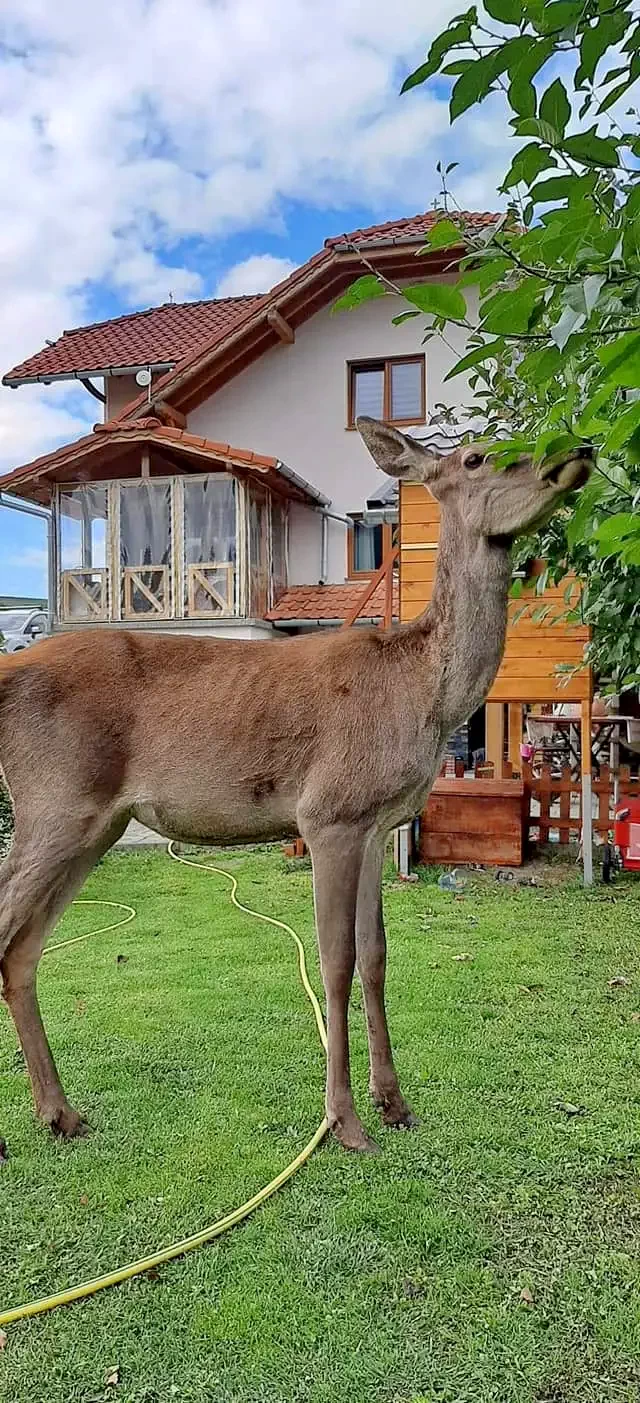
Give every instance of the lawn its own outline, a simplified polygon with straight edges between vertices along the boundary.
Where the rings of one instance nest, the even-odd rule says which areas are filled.
[[[353,998],[353,1068],[358,1104],[383,1150],[378,1157],[350,1157],[329,1142],[283,1191],[246,1224],[214,1244],[154,1273],[75,1306],[9,1328],[0,1359],[0,1397],[21,1403],[373,1403],[627,1403],[640,1398],[640,951],[640,880],[585,894],[568,868],[567,876],[538,888],[511,888],[477,875],[459,898],[440,891],[428,873],[413,887],[386,880],[385,901],[390,946],[389,1011],[401,1079],[422,1124],[415,1134],[381,1132],[366,1099],[366,1044],[358,989]],[[10,1022],[0,1008],[0,1126],[12,1153],[0,1172],[0,1309],[102,1272],[212,1222],[271,1178],[310,1137],[322,1115],[323,1069],[317,1034],[286,935],[250,920],[230,905],[224,880],[176,865],[159,853],[108,856],[83,895],[131,903],[138,919],[121,930],[51,955],[41,966],[41,1001],[65,1085],[95,1127],[89,1139],[68,1145],[54,1142],[35,1124]],[[238,879],[240,899],[292,922],[305,942],[313,982],[320,987],[314,943],[310,871],[267,849],[225,856]],[[69,938],[103,919],[90,908],[76,907],[65,917],[54,938]]]

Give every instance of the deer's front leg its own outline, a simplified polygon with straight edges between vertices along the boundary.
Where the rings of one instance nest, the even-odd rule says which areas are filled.
[[[330,1128],[340,1143],[348,1150],[375,1151],[377,1147],[367,1134],[356,1113],[351,1092],[348,1029],[348,1009],[355,964],[355,922],[358,885],[364,845],[363,836],[341,825],[308,838],[313,863],[315,910],[323,980],[326,995],[328,1051],[327,1056],[326,1111]]]
[[[370,1093],[375,1105],[381,1110],[384,1123],[395,1128],[412,1128],[418,1123],[401,1093],[394,1064],[386,1016],[384,992],[386,968],[386,939],[383,918],[381,886],[385,846],[385,838],[377,835],[369,841],[362,864],[357,896],[356,935],[356,951],[357,965],[363,991],[370,1054]]]

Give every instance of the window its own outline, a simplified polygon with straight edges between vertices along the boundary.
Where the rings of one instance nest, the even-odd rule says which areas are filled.
[[[349,383],[348,406],[348,427],[354,427],[356,418],[360,415],[367,415],[391,423],[411,425],[425,421],[426,414],[425,399],[425,361],[423,355],[410,357],[352,363],[348,367]]]
[[[353,528],[347,531],[348,563],[348,577],[373,574],[382,564],[392,546],[397,543],[397,526],[389,524],[370,526],[355,516]]]

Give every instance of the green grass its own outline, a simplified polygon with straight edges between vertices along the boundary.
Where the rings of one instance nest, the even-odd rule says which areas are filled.
[[[566,883],[518,890],[478,877],[457,900],[426,879],[414,886],[386,885],[390,1018],[402,1083],[422,1123],[415,1135],[381,1132],[366,1100],[366,1048],[358,988],[353,992],[353,1073],[359,1107],[384,1151],[376,1158],[350,1157],[328,1142],[287,1188],[246,1224],[207,1249],[87,1302],[10,1328],[0,1359],[0,1397],[14,1403],[342,1403],[413,1403],[628,1403],[640,1397],[640,1023],[639,880],[585,895],[570,874]],[[130,902],[139,912],[132,925],[45,959],[39,980],[45,1018],[67,1090],[95,1127],[89,1139],[69,1145],[54,1142],[35,1124],[10,1022],[0,1009],[0,1121],[12,1155],[0,1171],[0,1308],[67,1286],[192,1232],[240,1202],[275,1174],[309,1138],[322,1115],[323,1068],[317,1035],[286,936],[232,909],[225,882],[152,855],[111,855],[90,880],[84,895]],[[304,940],[317,989],[310,873],[265,850],[228,857],[247,903],[291,921]],[[63,919],[56,940],[100,923],[101,913],[77,906]],[[105,1375],[117,1364],[120,1383],[106,1386]],[[586,1108],[572,1117],[557,1104]]]

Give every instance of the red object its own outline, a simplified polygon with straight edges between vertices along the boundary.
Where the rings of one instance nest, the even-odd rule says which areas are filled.
[[[640,871],[640,799],[630,799],[617,806],[614,817],[614,843],[624,870]]]

